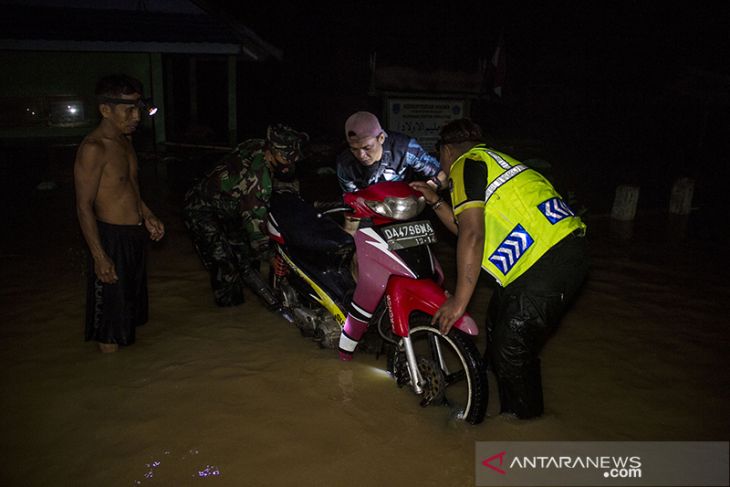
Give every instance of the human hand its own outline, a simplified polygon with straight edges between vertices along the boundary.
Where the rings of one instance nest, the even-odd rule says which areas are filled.
[[[354,236],[359,227],[360,219],[347,215],[345,215],[343,224],[342,229],[350,235]]]
[[[145,225],[147,229],[150,234],[150,238],[155,241],[159,241],[163,238],[165,231],[164,225],[155,215],[151,214],[144,218]]]
[[[431,325],[438,323],[440,331],[444,335],[448,333],[455,322],[463,315],[466,310],[466,305],[459,302],[457,300],[454,296],[449,296],[433,317],[431,321]]]
[[[428,185],[436,191],[438,191],[443,188],[446,182],[447,178],[445,173],[442,169],[437,175],[427,181]]]
[[[112,284],[117,282],[118,278],[113,261],[105,254],[94,258],[94,268],[97,278],[102,282],[106,284]]]
[[[427,204],[432,205],[436,203],[439,199],[439,196],[431,185],[424,181],[416,181],[409,183],[410,187],[422,193],[425,199]]]

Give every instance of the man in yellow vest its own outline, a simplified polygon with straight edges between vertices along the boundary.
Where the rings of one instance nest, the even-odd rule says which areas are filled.
[[[546,178],[518,161],[483,144],[480,127],[466,118],[450,122],[441,129],[438,147],[442,169],[449,175],[452,208],[428,186],[418,181],[410,184],[421,191],[443,224],[457,236],[457,279],[455,291],[434,315],[433,324],[438,323],[442,333],[447,333],[453,324],[465,311],[475,289],[481,270],[485,269],[499,284],[490,301],[487,314],[487,361],[498,379],[501,412],[525,419],[540,416],[544,411],[539,353],[584,280],[588,269],[584,238],[586,226],[572,211]]]

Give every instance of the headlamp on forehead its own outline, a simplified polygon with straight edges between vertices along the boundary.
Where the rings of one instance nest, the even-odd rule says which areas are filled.
[[[153,103],[152,98],[142,98],[135,100],[103,96],[99,96],[98,99],[100,103],[120,104],[131,105],[138,107],[143,112],[150,116],[157,114],[158,108]]]

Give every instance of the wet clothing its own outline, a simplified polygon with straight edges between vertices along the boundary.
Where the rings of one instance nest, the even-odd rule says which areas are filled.
[[[205,267],[209,272],[215,301],[218,306],[234,306],[244,302],[243,287],[247,285],[256,287],[257,295],[261,285],[265,286],[258,273],[258,261],[270,257],[269,241],[263,227],[267,213],[267,205],[272,193],[272,179],[270,170],[264,158],[264,139],[252,139],[242,143],[232,152],[223,158],[206,176],[187,192],[183,211],[183,218],[195,248]]]
[[[572,211],[549,182],[538,173],[505,154],[479,144],[455,161],[450,172],[451,196],[455,217],[468,208],[484,208],[485,238],[482,266],[499,284],[490,301],[487,316],[487,362],[497,377],[502,412],[515,414],[522,419],[540,416],[544,411],[539,354],[550,335],[554,331],[586,276],[588,268],[584,237],[586,226]]]
[[[501,412],[515,414],[522,419],[540,416],[544,411],[539,353],[549,337],[556,329],[561,318],[569,307],[588,271],[588,263],[585,247],[585,238],[571,234],[552,248],[529,269],[516,280],[504,288],[498,287],[490,300],[487,316],[487,355],[486,360],[498,379]]]
[[[353,354],[367,330],[369,322],[372,317],[372,313],[368,312],[359,306],[352,300],[348,308],[348,313],[341,334],[338,346],[339,355],[342,360],[347,360],[351,359]]]
[[[146,253],[148,238],[148,233],[144,225],[116,225],[97,221],[98,231],[102,247],[114,264],[118,279],[117,283],[105,284],[96,277],[93,258],[90,257],[87,292],[85,339],[107,344],[129,345],[135,342],[135,328],[146,323],[148,319],[148,298],[146,264]]]
[[[420,174],[425,180],[435,177],[441,170],[439,162],[417,143],[415,139],[403,134],[395,132],[389,132],[383,144],[383,152],[381,160],[369,166],[362,165],[349,150],[341,153],[336,160],[338,179],[343,192],[352,192],[382,181],[411,181],[413,172]]]

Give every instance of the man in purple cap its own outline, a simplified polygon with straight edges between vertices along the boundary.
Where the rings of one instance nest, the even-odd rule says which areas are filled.
[[[437,159],[432,156],[413,138],[405,134],[394,132],[387,133],[383,130],[377,117],[370,112],[358,111],[350,116],[345,123],[345,136],[350,149],[337,156],[337,174],[340,185],[344,192],[352,192],[382,181],[409,181],[415,178],[413,173],[420,175],[422,179],[430,180],[435,188],[439,188],[447,179]]]
[[[417,174],[435,189],[442,187],[446,180],[446,175],[441,169],[439,161],[428,153],[415,139],[404,134],[395,132],[386,133],[382,128],[377,117],[370,112],[360,111],[350,115],[345,124],[345,136],[350,149],[340,154],[337,159],[337,175],[343,192],[352,192],[382,181],[413,181]],[[351,360],[355,349],[366,330],[368,318],[361,313],[357,305],[351,305],[343,330],[339,345],[339,355],[341,360]],[[359,226],[359,221],[346,215],[344,229],[353,234]]]

